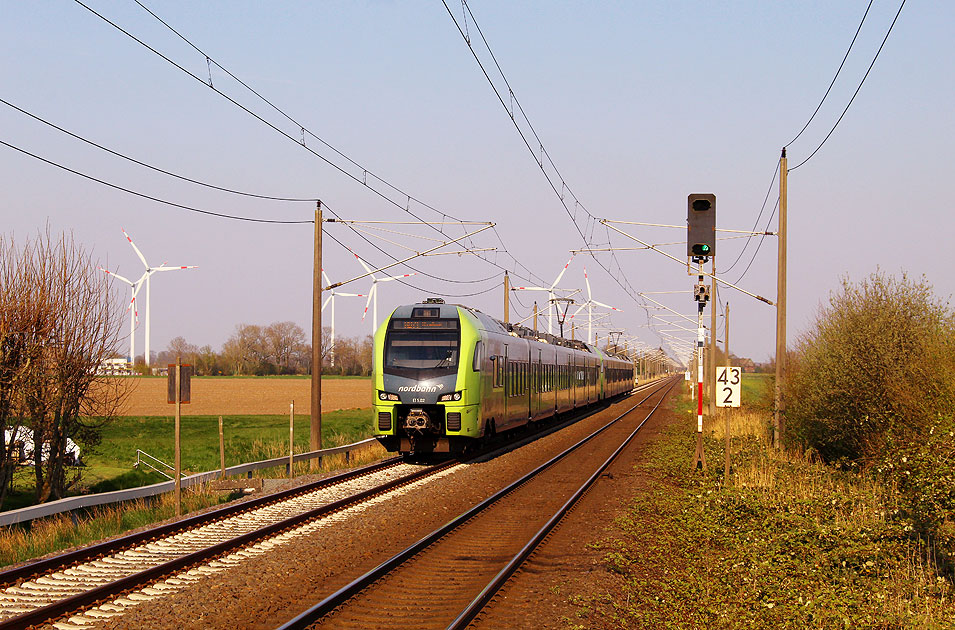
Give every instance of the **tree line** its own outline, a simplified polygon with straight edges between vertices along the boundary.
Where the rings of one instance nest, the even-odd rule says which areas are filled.
[[[194,365],[196,375],[306,375],[311,373],[311,359],[312,347],[303,328],[290,320],[267,325],[239,324],[218,352],[208,345],[198,347],[179,335],[171,340],[166,350],[157,354],[153,364],[165,365],[174,363],[179,356],[183,363]],[[323,327],[321,352],[323,374],[352,375],[367,376],[371,374],[373,340],[371,336],[359,337],[337,337],[333,348],[330,327]],[[140,372],[146,371],[143,358],[137,356],[137,367]]]

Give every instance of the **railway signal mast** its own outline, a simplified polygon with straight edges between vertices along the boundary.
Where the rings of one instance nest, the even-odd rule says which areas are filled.
[[[695,468],[705,470],[706,466],[702,437],[703,421],[703,395],[704,373],[703,351],[705,342],[705,332],[703,320],[703,314],[706,304],[710,298],[710,288],[704,281],[704,266],[710,257],[715,257],[716,230],[715,226],[716,206],[716,195],[711,193],[697,194],[688,195],[687,224],[687,255],[693,263],[698,263],[698,281],[693,290],[694,299],[697,303],[698,315],[697,356],[697,442],[694,463]]]

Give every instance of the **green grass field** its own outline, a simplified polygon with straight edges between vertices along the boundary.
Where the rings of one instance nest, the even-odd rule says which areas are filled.
[[[160,417],[123,417],[104,427],[101,443],[92,450],[81,444],[83,454],[82,481],[71,493],[90,492],[103,492],[161,482],[167,478],[144,467],[134,468],[137,448],[171,465],[174,459],[174,419]],[[282,456],[288,454],[289,420],[287,415],[248,415],[244,416],[223,416],[226,467]],[[192,473],[219,469],[218,416],[185,416],[181,418],[182,470]],[[323,413],[323,447],[328,447],[355,442],[370,436],[372,427],[371,409],[353,409]],[[32,468],[25,468],[18,472],[11,491],[3,505],[3,511],[33,505],[34,483]],[[309,451],[309,416],[296,414],[294,428],[296,454]]]

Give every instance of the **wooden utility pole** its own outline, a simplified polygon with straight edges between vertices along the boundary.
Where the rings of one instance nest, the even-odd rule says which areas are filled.
[[[509,276],[506,270],[505,272],[504,279],[504,320],[505,324],[509,323],[510,316],[509,315],[509,301],[510,285]]]
[[[181,442],[180,435],[181,403],[181,357],[177,357],[175,369],[175,410],[174,445],[175,503],[175,514],[176,518],[180,517],[182,513],[181,502]]]
[[[777,292],[776,307],[777,311],[774,396],[775,407],[774,414],[774,444],[777,448],[781,448],[781,440],[784,429],[784,415],[785,409],[782,391],[782,384],[785,377],[786,342],[786,310],[787,288],[787,189],[788,163],[785,149],[783,147],[780,160],[779,206]]]
[[[729,343],[730,335],[730,305],[728,301],[725,306],[725,314],[724,318],[725,332],[725,343],[724,348],[727,360],[727,365],[731,365],[730,356],[730,347]]]
[[[294,476],[294,400],[290,401],[289,424],[289,431],[290,441],[289,452],[288,477],[291,478]]]
[[[533,329],[536,338],[538,331],[538,305],[535,300],[533,308]]]
[[[226,475],[224,444],[224,440],[223,421],[222,416],[219,416],[218,420],[220,455],[220,479],[225,479]]]
[[[321,310],[322,294],[321,277],[322,265],[322,233],[323,227],[321,201],[318,201],[315,213],[313,281],[312,335],[310,425],[310,451],[318,450],[322,448],[321,403],[322,398],[321,389],[322,365],[321,349],[322,343],[322,314]],[[317,470],[317,459],[313,458],[311,462],[311,470]]]
[[[716,411],[716,347],[717,315],[716,306],[717,302],[716,295],[716,282],[715,278],[716,272],[715,256],[710,259],[712,264],[711,271],[712,274],[710,290],[711,294],[710,309],[710,336],[708,368],[707,387],[709,399],[708,408],[708,414],[711,418],[715,417]]]

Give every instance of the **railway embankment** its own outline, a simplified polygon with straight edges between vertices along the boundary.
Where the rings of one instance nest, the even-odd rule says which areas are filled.
[[[705,425],[708,472],[703,474],[692,469],[695,421],[685,399],[676,411],[684,420],[666,426],[634,471],[653,483],[645,484],[591,549],[598,564],[565,590],[567,606],[561,606],[565,628],[833,628],[837,627],[946,628],[955,626],[955,592],[950,574],[934,560],[938,550],[919,533],[898,492],[876,470],[840,469],[794,453],[774,449],[766,438],[767,414],[741,411],[732,417],[731,473],[724,479],[722,420]]]

